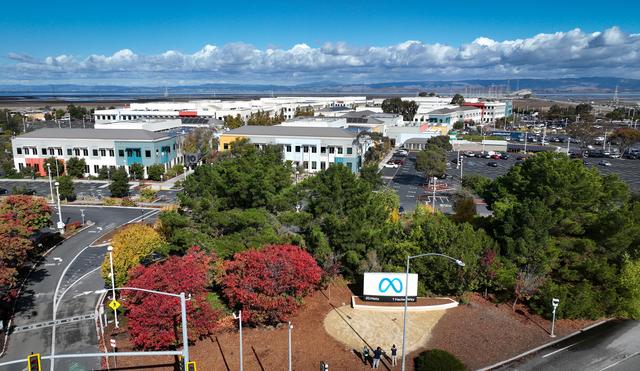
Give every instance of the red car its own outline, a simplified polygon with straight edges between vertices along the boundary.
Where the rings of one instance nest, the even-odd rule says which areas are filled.
[[[405,161],[401,159],[397,159],[393,160],[393,163],[396,164],[400,165],[404,165]]]
[[[493,156],[492,154],[490,158],[493,159],[501,159],[501,155],[497,154],[494,154]]]

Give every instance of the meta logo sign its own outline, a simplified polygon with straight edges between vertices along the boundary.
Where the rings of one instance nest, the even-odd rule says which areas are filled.
[[[404,300],[405,293],[405,289],[409,297],[414,298],[417,296],[417,288],[418,274],[409,274],[407,287],[405,287],[405,282],[406,278],[404,273],[394,273],[372,272],[370,273],[364,273],[363,294],[365,300],[380,301],[392,301],[396,298]]]

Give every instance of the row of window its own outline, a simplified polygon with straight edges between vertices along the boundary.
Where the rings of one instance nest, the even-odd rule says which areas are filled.
[[[97,157],[99,156],[106,157],[108,152],[109,157],[114,157],[115,153],[114,148],[100,148],[98,149],[92,149],[92,156]],[[67,156],[89,156],[89,149],[85,148],[66,148]],[[34,147],[17,147],[15,152],[19,155],[25,154],[26,155],[38,155],[38,148]],[[46,156],[47,155],[56,156],[54,155],[62,156],[63,152],[62,148],[43,148],[41,150],[41,154]],[[141,151],[140,147],[135,149],[126,149],[127,157],[141,157]],[[171,153],[171,146],[162,146],[162,154]],[[151,158],[151,150],[145,150],[145,157]],[[121,158],[125,156],[125,150],[119,150],[118,154]],[[160,151],[156,149],[156,156]],[[176,148],[176,144],[174,143],[173,147]]]
[[[306,153],[310,152],[313,153],[317,153],[317,146],[296,146],[286,145],[285,150],[287,153],[291,153],[293,149],[296,154],[301,152]],[[328,153],[332,154],[336,153],[339,154],[343,154],[343,147],[331,147],[333,146],[326,147],[322,146],[320,149],[320,153]],[[346,154],[353,154],[353,147],[346,147]]]
[[[310,161],[312,162],[307,161],[303,161],[301,166],[305,169],[316,170],[318,169],[318,162],[316,161]],[[327,162],[319,162],[320,168],[320,170],[325,170],[327,166]],[[345,162],[344,165],[345,165],[349,168],[352,168],[352,163],[350,162]],[[297,161],[295,163],[296,166],[300,166],[301,162]],[[308,166],[311,165],[310,167]]]

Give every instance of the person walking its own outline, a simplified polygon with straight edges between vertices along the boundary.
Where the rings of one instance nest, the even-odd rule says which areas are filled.
[[[370,351],[368,347],[365,345],[363,349],[362,354],[363,363],[366,364],[367,364],[369,356]]]
[[[378,368],[379,366],[380,360],[382,356],[382,349],[379,347],[377,347],[375,351],[374,349],[374,354],[373,359],[372,368]]]
[[[391,358],[392,366],[397,366],[397,348],[395,344],[393,344],[391,348]]]

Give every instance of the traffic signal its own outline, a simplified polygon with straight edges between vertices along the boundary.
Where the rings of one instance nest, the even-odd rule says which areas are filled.
[[[186,364],[186,371],[197,371],[196,363],[195,361],[191,361]]]
[[[41,366],[41,361],[40,354],[32,354],[28,356],[28,371],[42,371]]]

